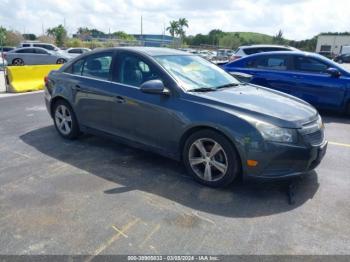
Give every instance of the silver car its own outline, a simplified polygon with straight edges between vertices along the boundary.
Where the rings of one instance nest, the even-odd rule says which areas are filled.
[[[19,48],[14,50],[7,53],[5,57],[9,65],[18,65],[16,66],[25,65],[32,65],[53,64],[62,64],[68,61],[70,58],[69,56],[63,53],[59,52],[50,51],[43,48],[35,47],[37,48],[31,47],[26,48]]]
[[[87,48],[70,48],[64,51],[71,57],[76,57],[84,53],[91,51],[91,49]]]

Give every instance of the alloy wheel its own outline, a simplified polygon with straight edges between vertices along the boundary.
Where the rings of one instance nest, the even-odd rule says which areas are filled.
[[[57,60],[57,64],[64,64],[65,62],[65,60],[61,58]]]
[[[211,182],[219,180],[225,176],[228,168],[228,160],[226,152],[220,144],[212,139],[208,138],[200,138],[192,143],[189,150],[189,163],[192,169],[198,177],[206,181]]]
[[[56,125],[59,131],[64,135],[69,135],[72,130],[72,117],[70,112],[68,108],[64,105],[60,105],[56,108],[55,115],[55,119]]]
[[[18,58],[19,59],[15,59],[13,62],[13,64],[18,66],[23,65],[24,65],[24,64],[23,60]]]

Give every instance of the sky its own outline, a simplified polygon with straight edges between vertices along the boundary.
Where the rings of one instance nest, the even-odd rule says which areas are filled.
[[[206,34],[213,29],[219,29],[232,32],[241,31],[247,31],[263,33],[274,35],[281,29],[285,38],[293,40],[300,40],[313,37],[321,32],[336,31],[350,31],[350,19],[349,14],[350,4],[349,0],[254,0],[111,0],[0,0],[0,25],[12,30],[16,30],[22,33],[34,33],[39,35],[48,28],[61,24],[65,24],[69,34],[75,33],[78,27],[91,27],[105,32],[124,31],[130,34],[140,33],[140,17],[143,16],[143,34],[161,34],[170,21],[183,17],[188,18],[189,26],[186,33],[192,35],[199,33]]]

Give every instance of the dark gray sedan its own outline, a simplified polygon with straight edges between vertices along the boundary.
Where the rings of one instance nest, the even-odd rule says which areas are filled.
[[[33,65],[54,64],[62,64],[68,61],[72,57],[62,52],[50,51],[43,48],[35,47],[26,47],[24,48],[20,48],[7,52],[5,57],[9,65],[21,66],[24,65]]]
[[[54,121],[58,133],[63,137],[69,139],[77,138],[81,132],[105,135],[132,146],[150,150],[183,162],[189,173],[201,183],[211,186],[221,186],[229,184],[239,175],[266,178],[278,178],[296,176],[306,173],[317,166],[325,155],[327,143],[321,118],[316,110],[306,102],[291,96],[259,86],[240,83],[232,76],[213,64],[200,57],[179,51],[161,48],[130,47],[99,50],[81,56],[67,63],[59,71],[52,71],[46,79],[45,99],[48,110]]]

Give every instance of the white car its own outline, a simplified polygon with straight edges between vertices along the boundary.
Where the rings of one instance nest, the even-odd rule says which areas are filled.
[[[43,48],[50,51],[54,51],[57,52],[62,50],[58,48],[58,47],[52,44],[47,43],[33,42],[24,42],[19,44],[18,48],[27,47],[36,47]]]
[[[280,51],[299,51],[299,50],[293,47],[288,46],[276,45],[250,45],[248,46],[240,46],[230,58],[230,62],[236,60],[245,56],[251,55],[257,53],[263,52]]]

